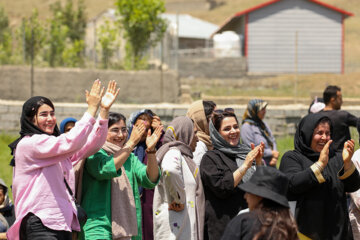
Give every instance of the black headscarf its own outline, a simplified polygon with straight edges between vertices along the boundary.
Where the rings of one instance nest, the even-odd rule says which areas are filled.
[[[27,136],[31,136],[35,134],[49,134],[43,131],[32,123],[32,120],[37,113],[39,108],[43,105],[45,104],[49,106],[54,110],[55,110],[53,103],[47,98],[45,97],[40,96],[36,96],[29,99],[25,102],[23,106],[22,113],[20,121],[21,126],[20,137],[10,144],[8,146],[10,147],[13,157],[10,163],[11,166],[15,166],[15,159],[14,152],[16,148],[17,145],[23,137]],[[60,135],[60,132],[56,124],[54,131],[51,135],[58,136]]]
[[[324,119],[327,119],[330,125],[330,129],[331,137],[331,139],[333,135],[333,131],[331,122],[329,118],[318,113],[313,113],[315,114],[310,114],[301,119],[301,120],[296,131],[294,142],[295,151],[297,151],[304,155],[310,159],[318,159],[320,155],[320,153],[316,152],[315,151],[311,149],[311,146],[312,138],[314,130],[320,121]],[[330,157],[332,157],[335,153],[330,144],[329,158]]]

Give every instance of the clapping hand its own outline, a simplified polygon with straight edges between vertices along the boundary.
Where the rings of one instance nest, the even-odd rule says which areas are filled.
[[[251,167],[254,160],[255,160],[259,153],[260,149],[259,147],[256,147],[250,151],[247,155],[245,160],[243,164],[247,167],[247,169]]]
[[[257,154],[255,158],[256,164],[257,165],[262,165],[262,160],[264,152],[265,145],[262,141],[259,146],[255,147],[255,146],[252,142],[251,145],[251,149],[254,150],[256,148],[258,148],[259,149]]]
[[[354,140],[353,139],[346,141],[344,144],[344,146],[342,154],[343,160],[345,165],[346,162],[347,163],[351,162],[351,159],[354,153],[354,146],[355,148]]]
[[[332,142],[332,140],[329,140],[325,145],[321,151],[320,153],[319,160],[317,162],[321,165],[319,166],[323,169],[327,166],[329,158],[329,149],[330,145]]]
[[[116,89],[117,84],[116,84],[115,80],[111,80],[108,84],[107,90],[104,96],[102,97],[101,102],[101,107],[105,109],[109,110],[112,105],[114,102],[120,90],[120,88]]]
[[[96,80],[95,80],[90,91],[90,92],[86,90],[86,101],[88,105],[88,113],[90,113],[94,118],[97,111],[101,101],[101,97],[103,96],[104,92],[104,88],[101,88],[101,83],[99,79],[98,79]]]
[[[151,132],[151,131],[149,128],[147,135],[146,141],[146,145],[148,150],[152,151],[154,150],[156,145],[160,138],[163,130],[163,125],[158,125],[155,129],[155,130],[152,135]]]

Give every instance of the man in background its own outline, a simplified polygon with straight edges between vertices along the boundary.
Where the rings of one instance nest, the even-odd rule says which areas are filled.
[[[351,138],[349,126],[357,127],[358,119],[357,117],[353,115],[346,111],[340,110],[343,102],[342,97],[341,88],[337,86],[331,85],[324,90],[323,94],[323,98],[325,105],[325,107],[321,113],[322,114],[330,118],[332,123],[332,141],[333,139],[332,147],[337,151],[342,151],[345,141],[350,140]],[[358,131],[360,130],[358,127]]]

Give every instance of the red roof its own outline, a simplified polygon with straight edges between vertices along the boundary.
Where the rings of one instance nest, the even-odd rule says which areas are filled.
[[[236,17],[241,16],[243,15],[252,12],[256,10],[272,4],[278,2],[282,0],[272,0],[255,6],[251,8],[238,12],[232,17]],[[348,12],[344,10],[328,4],[317,0],[307,0],[309,1],[317,4],[332,10],[335,11],[336,11],[346,16],[353,16],[354,14],[350,12]]]
[[[226,25],[233,19],[244,15],[257,10],[259,9],[275,3],[280,1],[282,0],[270,0],[270,1],[260,4],[245,10],[238,12],[231,17],[226,20],[224,24],[221,25],[215,33],[213,33],[213,35],[216,33]],[[307,0],[309,1],[327,8],[334,11],[341,13],[344,17],[353,16],[354,14],[350,12],[344,10],[318,0]]]

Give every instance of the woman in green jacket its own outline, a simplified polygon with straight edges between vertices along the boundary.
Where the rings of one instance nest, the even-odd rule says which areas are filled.
[[[82,195],[81,206],[86,210],[88,217],[86,224],[82,228],[81,239],[116,239],[120,238],[125,239],[142,239],[141,226],[141,206],[138,185],[147,188],[154,188],[160,179],[160,170],[157,163],[155,154],[156,152],[155,147],[161,135],[162,130],[162,126],[157,127],[153,134],[149,131],[146,141],[147,145],[148,163],[147,165],[142,164],[132,152],[133,148],[139,141],[145,130],[144,122],[135,126],[128,141],[126,142],[128,135],[126,127],[126,119],[122,114],[116,113],[110,113],[109,118],[107,140],[101,150],[86,160],[84,167],[82,181]]]

